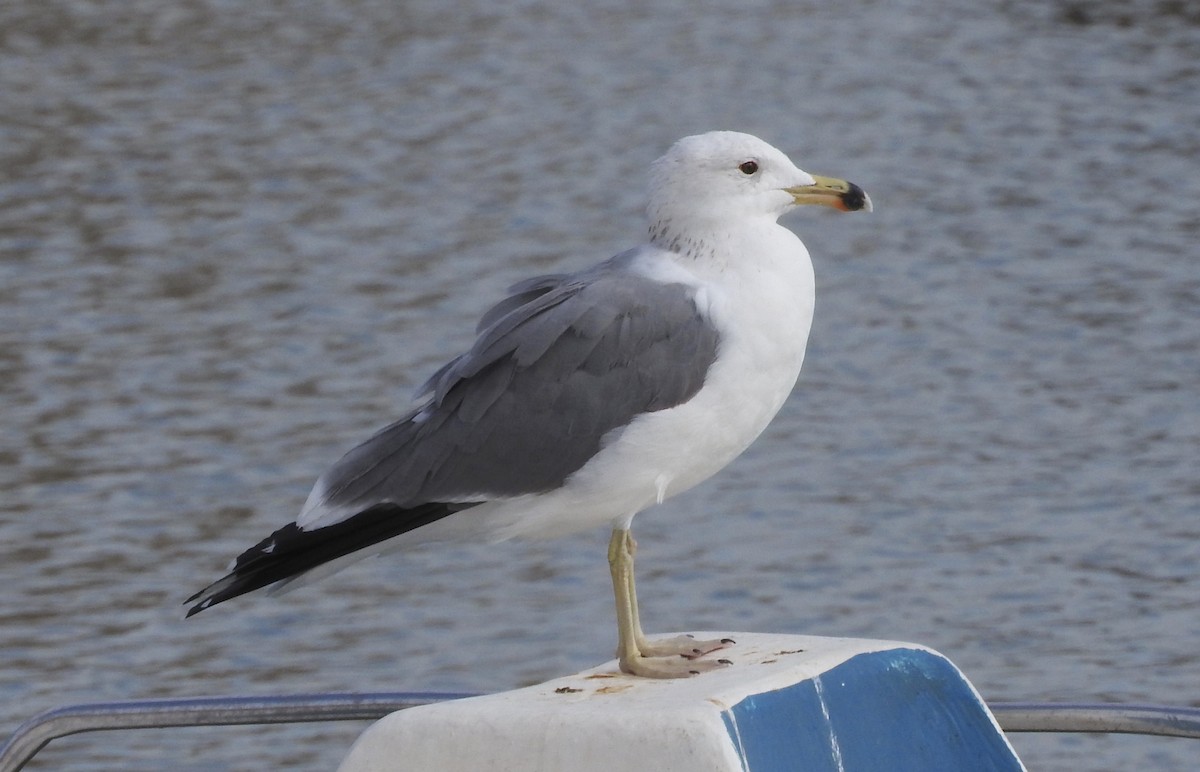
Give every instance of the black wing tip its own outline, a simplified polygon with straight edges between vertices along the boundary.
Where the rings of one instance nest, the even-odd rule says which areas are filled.
[[[199,595],[193,595],[184,601],[182,605],[187,606],[194,603],[191,607],[186,610],[184,617],[186,619],[198,613],[206,608],[210,605],[205,602],[195,603],[195,602]]]
[[[432,502],[411,507],[402,507],[389,503],[374,505],[343,521],[307,532],[291,522],[237,557],[231,572],[188,598],[183,605],[193,604],[185,614],[185,619],[222,602],[301,575],[323,564],[428,524],[476,504]]]
[[[255,589],[247,585],[244,577],[239,576],[235,570],[186,599],[182,605],[194,604],[186,611],[184,618],[186,619],[212,606]]]
[[[215,603],[209,599],[191,606],[184,614],[184,619],[192,617]],[[194,596],[183,603],[184,606],[192,602],[196,596]]]
[[[273,580],[264,580],[264,568],[270,567],[270,555],[279,536],[297,529],[295,523],[290,523],[238,556],[231,571],[224,576],[187,598],[182,605],[193,604],[184,615],[185,620],[212,606],[270,584]]]

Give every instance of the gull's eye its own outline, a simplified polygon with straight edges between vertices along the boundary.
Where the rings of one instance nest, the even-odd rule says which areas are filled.
[[[758,171],[759,167],[757,161],[749,160],[739,164],[739,170],[746,175],[753,175]]]

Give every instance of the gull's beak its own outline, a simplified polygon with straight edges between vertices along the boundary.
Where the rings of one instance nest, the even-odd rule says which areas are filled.
[[[783,190],[792,195],[796,205],[826,205],[844,212],[857,211],[871,212],[872,206],[869,196],[856,184],[835,178],[812,175],[814,180],[812,185],[794,186]]]

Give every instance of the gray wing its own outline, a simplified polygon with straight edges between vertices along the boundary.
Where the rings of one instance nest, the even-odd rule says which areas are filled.
[[[547,491],[558,487],[599,450],[604,434],[628,424],[638,414],[665,409],[686,401],[700,389],[717,352],[718,332],[697,310],[689,287],[681,284],[663,284],[613,268],[612,262],[584,274],[541,277],[513,286],[512,294],[483,316],[483,331],[471,350],[442,367],[422,388],[432,395],[423,406],[347,453],[318,481],[324,507],[352,512],[385,501],[405,507],[423,503],[477,501]]]

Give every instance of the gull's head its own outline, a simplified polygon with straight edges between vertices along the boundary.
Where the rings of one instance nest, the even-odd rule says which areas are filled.
[[[825,205],[843,211],[871,211],[871,200],[859,186],[839,179],[815,176],[800,169],[781,151],[752,135],[721,131],[685,137],[676,142],[652,167],[648,211],[653,227],[680,224],[680,220],[717,225],[724,222],[767,217],[773,220],[797,206],[813,204]]]

